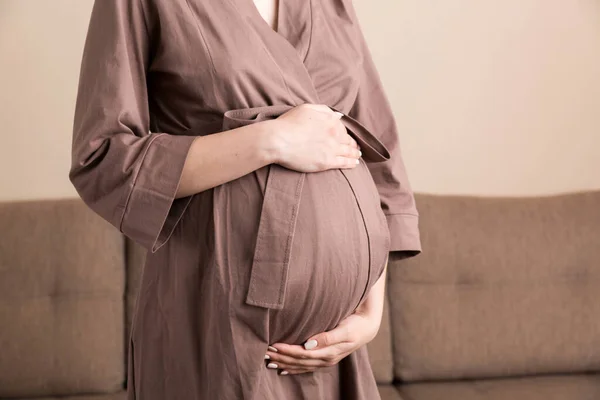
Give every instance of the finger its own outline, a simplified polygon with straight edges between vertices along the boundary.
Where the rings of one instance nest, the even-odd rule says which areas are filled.
[[[358,149],[359,149],[359,146],[356,140],[350,135],[344,125],[344,129],[343,134],[344,139],[343,143],[349,144],[350,145]]]
[[[297,359],[305,359],[320,360],[326,363],[330,362],[339,356],[343,356],[354,350],[355,344],[351,342],[344,342],[324,347],[320,346],[318,348],[307,350],[302,346],[285,344],[279,344],[273,345],[278,349],[277,354],[284,354]],[[267,352],[270,356],[274,353]]]
[[[360,162],[360,159],[354,158],[355,157],[336,156],[335,163],[336,164],[334,168],[347,169],[355,168]]]
[[[323,366],[324,361],[319,359],[313,358],[300,358],[278,352],[273,352],[267,351],[267,355],[269,356],[269,362],[277,364],[279,368],[284,368],[281,366],[299,368],[314,367]]]
[[[291,366],[286,368],[281,368],[278,370],[282,371],[284,370],[289,372],[306,371],[315,371],[324,367],[295,367]]]
[[[309,350],[313,352],[316,350],[324,348],[349,342],[351,337],[348,324],[338,324],[336,327],[328,331],[322,332],[312,336],[305,343],[305,347],[307,346],[312,350]]]
[[[281,375],[294,375],[307,373],[314,372],[314,369],[294,369],[290,370],[283,370],[278,374]]]
[[[362,156],[362,152],[356,148],[351,145],[346,144],[342,144],[340,147],[340,151],[339,151],[338,155],[353,158],[358,158]]]
[[[351,145],[354,147],[359,148],[358,144],[352,135],[349,134],[346,126],[339,120],[335,122],[334,136],[338,141],[342,143]]]
[[[293,364],[281,363],[276,363],[270,362],[272,363],[267,364],[267,368],[272,369],[289,370],[293,370],[304,369],[308,370],[312,369],[313,370],[326,367],[330,365],[328,362],[323,361],[319,361],[319,365],[312,365],[310,366]]]
[[[335,131],[334,137],[341,143],[345,143],[350,144],[354,140],[351,135],[348,134],[348,131],[346,127],[340,120],[336,120],[334,124],[335,128],[334,133]]]
[[[334,349],[331,348],[327,349],[320,349],[321,351],[317,352],[314,350],[306,350],[303,346],[297,345],[293,345],[282,343],[278,343],[273,345],[277,350],[276,354],[281,355],[285,355],[296,359],[303,360],[313,360],[318,359],[324,361],[331,359],[336,354]],[[267,354],[271,357],[275,354],[267,350]]]
[[[300,359],[312,359],[312,354],[301,345],[293,345],[285,343],[275,343],[269,347],[274,347],[276,351],[275,354],[281,354],[282,354]],[[272,356],[274,353],[269,350],[268,349],[267,354]]]
[[[342,128],[338,130],[336,130],[336,138],[340,143],[359,149],[360,147],[356,140],[349,134],[346,128],[342,123]]]

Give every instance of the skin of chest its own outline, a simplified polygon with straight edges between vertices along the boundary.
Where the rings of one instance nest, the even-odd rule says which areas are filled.
[[[278,29],[277,22],[276,24],[277,18],[279,0],[253,0],[256,7],[265,20],[273,30],[277,31]]]

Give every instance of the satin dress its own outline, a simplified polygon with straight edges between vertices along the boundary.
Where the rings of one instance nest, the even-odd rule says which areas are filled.
[[[269,345],[278,342],[302,345],[311,335],[332,329],[362,302],[383,271],[389,252],[408,258],[421,253],[417,209],[402,157],[395,120],[350,0],[280,0],[277,32],[263,19],[252,0],[97,0],[94,4],[82,58],[74,120],[72,158],[69,178],[87,206],[148,251],[128,344],[128,400],[260,400],[379,399],[379,394],[364,345],[335,365],[304,374],[283,376],[266,366],[264,355]],[[302,174],[273,163],[229,182],[186,197],[174,198],[189,149],[195,138],[274,118],[302,103],[320,103],[344,114],[341,121],[360,146],[363,154],[357,167]]]

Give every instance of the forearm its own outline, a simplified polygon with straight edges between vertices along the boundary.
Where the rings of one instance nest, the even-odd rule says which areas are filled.
[[[357,308],[357,312],[367,314],[377,321],[377,324],[380,324],[383,313],[387,268],[389,260],[389,256],[385,265],[384,270],[379,278],[371,288],[364,302]]]
[[[273,138],[278,125],[273,119],[214,134],[197,137],[192,144],[185,162],[179,186],[176,194],[176,198],[182,197],[203,191],[238,178],[273,162],[276,158],[276,151]]]

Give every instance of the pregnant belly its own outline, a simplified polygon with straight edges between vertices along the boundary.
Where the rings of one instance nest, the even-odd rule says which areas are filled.
[[[345,172],[354,176],[353,182],[361,182],[361,190],[368,195],[367,202],[363,200],[362,211],[348,180],[339,169],[306,174],[300,203],[291,255],[284,308],[280,310],[270,310],[269,318],[271,342],[301,343],[313,334],[332,329],[344,318],[353,312],[366,292],[370,272],[379,275],[380,271],[371,271],[372,267],[380,270],[387,251],[387,226],[379,205],[375,186],[365,164],[361,162],[359,166]],[[381,231],[368,233],[363,218],[379,218]],[[369,248],[369,240],[373,240],[373,246]],[[373,248],[378,254],[370,254]],[[376,265],[371,265],[372,260],[376,260]]]

